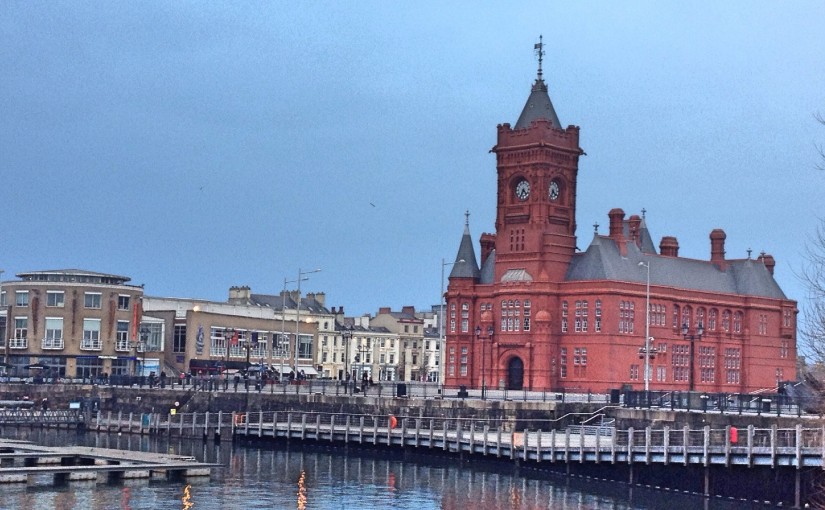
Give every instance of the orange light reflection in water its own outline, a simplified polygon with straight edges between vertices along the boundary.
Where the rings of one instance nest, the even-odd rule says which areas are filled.
[[[302,470],[298,481],[297,506],[297,510],[305,510],[307,501],[306,493],[307,491],[305,484],[306,472]]]

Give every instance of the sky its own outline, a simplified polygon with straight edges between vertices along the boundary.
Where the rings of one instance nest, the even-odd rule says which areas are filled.
[[[712,229],[725,229],[728,258],[771,253],[777,261],[775,277],[787,295],[804,305],[805,289],[795,275],[802,268],[805,243],[820,222],[825,173],[815,170],[825,131],[813,116],[825,113],[824,3],[820,1],[641,2],[443,2],[439,1],[87,2],[0,1],[0,263],[5,281],[25,271],[72,268],[129,276],[147,295],[225,300],[231,285],[248,285],[254,293],[276,294],[301,271],[322,269],[302,282],[302,292],[325,292],[327,307],[344,306],[348,315],[375,314],[380,306],[429,308],[440,301],[442,260],[455,260],[467,210],[477,252],[480,233],[494,231],[496,192],[495,145],[497,124],[516,123],[537,73],[534,45],[542,34],[545,45],[544,76],[561,124],[581,126],[577,222],[578,247],[587,248],[597,222],[606,235],[610,208],[637,215],[644,209],[655,244],[665,235],[679,238],[680,256],[708,260]]]

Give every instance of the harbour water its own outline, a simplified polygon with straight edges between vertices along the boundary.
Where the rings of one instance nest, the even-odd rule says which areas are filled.
[[[517,469],[508,464],[400,454],[393,452],[304,446],[299,443],[258,446],[174,438],[47,430],[3,429],[3,437],[29,440],[36,443],[51,446],[75,444],[95,447],[164,452],[195,456],[198,460],[220,463],[223,467],[215,470],[211,477],[194,478],[181,482],[134,480],[115,483],[72,482],[56,487],[48,477],[21,484],[0,485],[0,509],[84,509],[159,510],[163,509],[200,510],[237,509],[348,509],[445,510],[544,509],[582,510],[599,509],[718,509],[767,508],[761,504],[712,499],[583,478],[571,478],[541,470]]]

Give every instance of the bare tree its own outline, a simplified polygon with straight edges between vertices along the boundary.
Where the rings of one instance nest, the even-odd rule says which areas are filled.
[[[801,271],[798,275],[807,289],[806,303],[799,326],[799,336],[803,350],[813,356],[812,362],[825,362],[825,220],[821,220],[814,234],[807,242],[805,248],[805,262]],[[822,144],[815,146],[819,156],[819,161],[816,166],[820,170],[825,171],[825,149]],[[820,112],[814,115],[817,122],[825,126],[825,117]]]

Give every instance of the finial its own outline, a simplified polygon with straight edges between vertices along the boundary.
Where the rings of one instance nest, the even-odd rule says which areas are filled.
[[[466,210],[465,213],[465,226],[469,227],[469,217],[470,215],[469,210]]]
[[[746,258],[751,259],[752,250],[753,249],[749,248],[747,250],[748,257]]]
[[[534,49],[538,58],[538,79],[542,81],[542,64],[543,56],[545,53],[543,49],[543,37],[541,34],[539,39],[539,43],[534,45]]]
[[[593,224],[594,230],[594,234],[598,234],[598,229],[599,225],[597,222]]]
[[[641,210],[642,214],[642,219],[645,219],[646,215],[646,209],[644,208]]]

